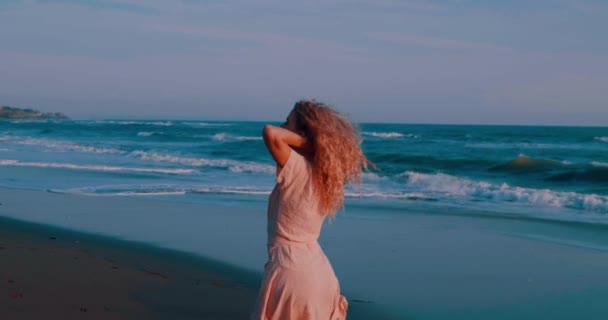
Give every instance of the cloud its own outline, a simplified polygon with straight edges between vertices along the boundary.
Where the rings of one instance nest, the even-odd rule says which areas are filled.
[[[33,4],[43,4],[47,5],[60,4],[74,5],[79,6],[88,7],[96,9],[124,11],[143,14],[156,14],[160,13],[155,6],[151,5],[151,1],[127,0],[35,0]]]
[[[277,34],[260,32],[246,31],[235,31],[214,27],[196,27],[174,24],[150,24],[143,27],[151,31],[196,36],[230,40],[243,41],[248,42],[271,43],[290,41],[295,41],[302,40],[295,37],[282,36]]]
[[[369,32],[365,35],[373,39],[399,44],[409,46],[424,47],[454,50],[481,50],[504,51],[511,51],[509,47],[483,43],[474,42],[459,40],[443,39],[425,36],[404,34],[389,32]]]

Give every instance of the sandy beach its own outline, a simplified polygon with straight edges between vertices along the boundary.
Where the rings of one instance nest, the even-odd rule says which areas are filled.
[[[3,319],[229,319],[246,319],[255,300],[256,292],[249,273],[227,265],[187,254],[155,248],[142,244],[124,242],[102,237],[20,222],[10,219],[0,218],[0,281],[3,293],[0,297],[0,313]]]
[[[259,204],[254,209],[207,205],[176,204],[151,198],[113,198],[67,195],[35,190],[0,188],[0,282],[5,293],[0,299],[0,314],[10,316],[9,319],[39,319],[43,317],[70,319],[90,318],[95,319],[247,319],[253,308],[259,287],[265,258],[265,226],[264,213]],[[390,319],[381,309],[369,301],[355,298],[351,301],[351,312],[348,319]]]
[[[265,257],[265,216],[264,202],[224,206],[178,203],[152,198],[74,196],[40,191],[1,188],[0,225],[0,282],[4,292],[0,299],[0,314],[11,315],[8,319],[73,318],[124,319],[246,319],[255,301]],[[335,221],[325,226],[320,241],[335,270],[349,305],[348,319],[604,319],[608,311],[603,299],[608,295],[608,238],[604,226],[516,218],[453,214],[448,211],[425,214],[362,207],[343,211]]]

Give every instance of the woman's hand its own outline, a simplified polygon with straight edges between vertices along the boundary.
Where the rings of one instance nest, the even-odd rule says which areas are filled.
[[[309,152],[312,151],[312,147],[306,138],[296,133],[286,129],[269,125],[265,125],[262,132],[265,144],[275,161],[280,167],[284,166],[288,159],[292,148],[300,149],[305,152]]]

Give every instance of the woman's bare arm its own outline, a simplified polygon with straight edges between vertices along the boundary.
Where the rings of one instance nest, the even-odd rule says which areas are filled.
[[[262,133],[265,144],[267,148],[276,162],[280,167],[284,166],[289,158],[292,147],[307,150],[311,147],[310,146],[306,138],[286,129],[269,125],[265,125]]]

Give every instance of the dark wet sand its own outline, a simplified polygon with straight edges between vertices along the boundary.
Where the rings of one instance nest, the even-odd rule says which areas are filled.
[[[0,217],[0,313],[2,319],[246,319],[251,311],[256,298],[259,276],[232,266],[187,254],[156,248],[142,244],[128,242],[8,219]]]

